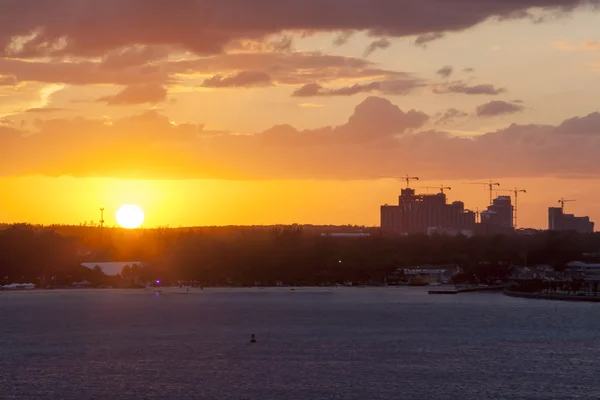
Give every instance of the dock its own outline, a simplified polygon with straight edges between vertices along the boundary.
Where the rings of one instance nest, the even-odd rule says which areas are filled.
[[[509,284],[500,284],[502,285],[497,285],[481,287],[471,287],[443,290],[445,289],[437,290],[432,290],[428,291],[429,294],[438,295],[444,294],[451,295],[463,293],[475,292],[490,291],[501,291],[507,288]]]

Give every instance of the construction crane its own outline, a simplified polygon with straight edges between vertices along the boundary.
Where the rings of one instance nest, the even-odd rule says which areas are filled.
[[[476,182],[468,182],[465,184],[473,184],[480,185],[484,185],[489,187],[490,197],[490,204],[494,203],[493,202],[493,187],[496,186],[500,186],[500,183],[494,182],[490,180],[488,183]]]
[[[560,198],[562,199],[558,200],[558,203],[561,204],[561,207],[564,211],[564,207],[565,203],[570,202],[574,202],[577,200],[565,200],[564,198]]]
[[[418,181],[419,179],[419,177],[410,177],[408,174],[406,175],[402,178],[406,181],[407,187],[408,189],[410,186],[410,182],[411,180],[415,180]]]
[[[519,193],[527,193],[526,189],[521,189],[515,188],[511,190],[499,190],[497,191],[506,192],[510,192],[514,194],[515,201],[514,208],[514,226],[516,230],[518,226],[518,213],[517,215],[518,209],[518,199]]]
[[[453,189],[450,187],[446,187],[442,185],[439,187],[423,187],[421,188],[428,189],[439,189],[443,195],[445,190],[449,190]]]
[[[380,176],[377,178],[384,179],[401,179],[407,182],[406,183],[407,188],[411,187],[410,186],[410,181],[418,181],[419,179],[419,177],[412,177],[408,175],[403,175],[405,176]]]

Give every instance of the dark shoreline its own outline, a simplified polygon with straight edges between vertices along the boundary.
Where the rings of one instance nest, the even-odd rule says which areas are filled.
[[[532,299],[549,300],[567,301],[586,302],[600,302],[600,296],[586,296],[564,295],[560,294],[540,293],[535,293],[521,292],[508,290],[504,290],[504,294],[511,297]]]

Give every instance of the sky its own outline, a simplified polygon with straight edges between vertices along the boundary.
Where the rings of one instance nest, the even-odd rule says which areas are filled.
[[[485,186],[465,184],[493,180],[501,184],[495,195],[506,195],[515,187],[528,190],[519,197],[519,226],[545,228],[548,208],[563,198],[577,200],[567,204],[568,211],[600,221],[600,164],[596,162],[600,147],[600,0],[252,0],[30,0],[3,0],[0,9],[0,222],[15,222],[76,224],[100,220],[99,208],[105,208],[107,225],[115,225],[115,211],[123,204],[139,204],[147,214],[144,227],[297,223],[379,225],[379,205],[396,203],[404,174],[422,178],[412,184],[419,192],[434,193],[443,184],[450,201],[463,200],[469,209],[484,209],[490,198]]]

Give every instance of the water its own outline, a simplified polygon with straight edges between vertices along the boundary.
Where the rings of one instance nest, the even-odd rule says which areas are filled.
[[[600,382],[595,374],[600,357],[600,304],[556,302],[510,298],[496,293],[479,293],[450,296],[430,296],[421,288],[341,289],[209,289],[186,294],[115,290],[0,293],[0,399],[254,399],[267,400],[360,399],[600,399]],[[255,333],[259,343],[249,344],[251,333]]]

